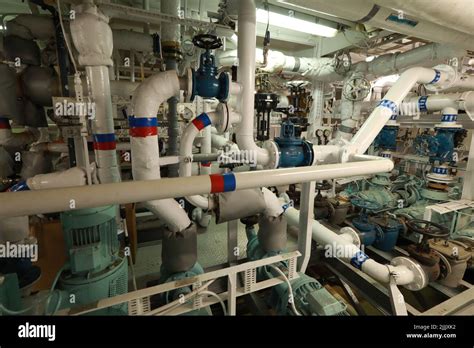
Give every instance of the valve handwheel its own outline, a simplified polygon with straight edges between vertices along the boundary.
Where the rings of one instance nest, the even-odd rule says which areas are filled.
[[[193,39],[193,44],[198,47],[203,49],[210,50],[216,49],[222,47],[222,42],[220,38],[215,35],[209,34],[198,34],[200,35],[196,35]]]
[[[364,99],[369,95],[371,88],[371,84],[366,78],[354,76],[345,83],[343,87],[343,94],[346,99],[352,101],[359,101]]]
[[[410,231],[414,232],[431,237],[438,238],[445,238],[449,236],[449,230],[445,227],[439,224],[430,221],[418,219],[410,219],[405,222],[407,226]]]

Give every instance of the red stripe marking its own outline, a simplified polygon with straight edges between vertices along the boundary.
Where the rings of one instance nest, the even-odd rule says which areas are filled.
[[[218,174],[213,174],[209,176],[211,181],[211,193],[215,193],[224,192],[224,179],[222,175]]]
[[[94,142],[93,147],[94,145],[94,150],[115,150],[116,148],[116,142],[105,142],[97,143],[99,142]]]
[[[203,122],[203,121],[198,118],[195,118],[192,122],[198,130],[202,130],[205,126]]]
[[[142,137],[153,136],[158,134],[158,128],[156,127],[138,127],[134,128],[130,128],[129,130],[129,134],[133,137]]]
[[[206,167],[210,167],[211,165],[211,163],[210,162],[204,163],[205,162],[201,163],[201,166]]]
[[[10,123],[7,121],[1,121],[0,119],[0,129],[11,129]]]

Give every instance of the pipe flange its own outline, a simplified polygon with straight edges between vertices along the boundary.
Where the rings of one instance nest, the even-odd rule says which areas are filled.
[[[427,90],[431,91],[436,92],[451,88],[458,78],[458,72],[451,66],[445,64],[441,64],[434,67],[432,68],[443,73],[447,75],[447,79],[446,77],[441,83],[434,83],[426,84],[424,85]]]
[[[223,134],[229,130],[231,124],[230,119],[230,113],[228,105],[225,103],[219,103],[216,108],[216,113],[218,114],[219,118],[218,122],[215,126],[219,134]]]
[[[344,227],[340,229],[341,234],[346,234],[351,236],[353,243],[353,244],[359,248],[361,247],[361,242],[359,234],[352,228],[350,227]]]
[[[263,148],[267,150],[269,155],[269,162],[263,167],[266,169],[277,169],[279,165],[280,159],[280,153],[278,145],[274,141],[270,140],[263,142]]]
[[[412,273],[413,271],[414,278],[412,282],[402,285],[406,288],[411,291],[418,291],[424,288],[429,284],[429,280],[426,274],[419,263],[407,257],[400,256],[392,259],[391,261],[391,265],[396,266],[404,266],[408,268]]]

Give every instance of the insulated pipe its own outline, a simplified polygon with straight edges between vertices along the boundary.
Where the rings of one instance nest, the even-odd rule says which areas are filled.
[[[391,8],[395,10],[401,10],[408,15],[417,17],[424,20],[471,35],[474,33],[474,23],[472,19],[474,18],[474,7],[471,0],[418,0],[414,1],[398,0],[375,0],[375,3],[386,8]]]
[[[404,72],[378,105],[372,112],[359,130],[350,141],[350,145],[355,153],[362,154],[367,150],[383,127],[393,115],[397,115],[399,105],[416,83],[425,84],[433,84],[444,83],[449,76],[442,72],[434,69],[422,68],[418,67],[409,69]]]
[[[238,55],[239,59],[238,74],[238,81],[242,87],[242,91],[240,101],[238,104],[238,112],[243,116],[236,132],[237,144],[241,150],[255,151],[258,164],[265,165],[269,163],[270,159],[268,150],[258,147],[254,139],[254,120],[255,64],[256,30],[256,9],[254,0],[240,0],[238,6]]]
[[[150,169],[144,168],[148,175],[140,175],[140,181],[103,184],[69,188],[4,193],[0,193],[0,217],[7,217],[66,211],[71,210],[71,200],[75,201],[75,209],[89,208],[115,204],[124,204],[136,202],[146,202],[154,208],[162,208],[160,215],[173,214],[169,218],[177,216],[173,212],[180,212],[181,217],[189,224],[189,220],[184,212],[175,201],[170,198],[194,195],[215,193],[269,186],[282,186],[297,183],[341,178],[350,176],[367,175],[392,171],[394,164],[389,158],[375,161],[354,162],[271,170],[253,171],[238,173],[218,174],[176,178],[159,179],[159,172],[156,166]],[[135,150],[145,152],[145,147],[139,145]],[[173,201],[169,205],[154,203]],[[157,148],[155,136],[154,148]],[[167,88],[162,84],[158,84],[163,88]],[[138,151],[137,157],[141,155]]]
[[[361,251],[358,247],[351,243],[349,239],[335,233],[314,219],[312,222],[312,239],[323,246],[328,247],[333,249],[338,258],[342,259],[343,261],[351,264],[378,281],[385,284],[389,283],[392,274],[396,275],[394,278],[397,285],[408,285],[414,281],[415,277],[414,273],[406,266],[391,266],[390,268],[371,259]],[[289,225],[299,227],[299,223],[300,215],[299,211],[292,207],[285,209],[284,215],[287,219]],[[340,247],[342,252],[338,253]]]
[[[453,57],[458,57],[466,55],[465,49],[446,44],[431,43],[402,53],[394,53],[382,55],[369,62],[359,62],[352,67],[352,71],[362,72],[371,76],[380,76],[394,74],[413,66],[423,66],[430,67],[434,65],[442,63]],[[343,80],[343,76],[339,75],[335,72],[334,61],[332,58],[308,58],[289,56],[277,51],[270,50],[267,66],[259,69],[269,72],[280,72],[305,74],[303,75],[308,78],[313,78],[319,81],[328,81]],[[235,65],[238,60],[236,50],[230,50],[218,54],[220,64],[226,66]],[[262,64],[261,58],[263,54],[261,49],[256,49],[256,64]]]
[[[158,180],[161,178],[160,173],[160,168],[157,125],[157,116],[158,110],[161,104],[173,96],[178,94],[180,90],[179,80],[176,71],[172,70],[153,75],[142,82],[135,91],[132,101],[133,116],[130,117],[130,126],[132,161],[132,172],[134,180],[138,181],[145,180],[151,184],[152,180]],[[191,223],[186,213],[176,201],[170,197],[165,197],[169,199],[159,199],[141,200],[146,201],[145,206],[167,224],[172,231],[182,231],[188,227]]]
[[[406,18],[412,22],[400,20],[397,11],[376,5],[372,0],[333,0],[329,1],[325,0],[291,0],[292,4],[300,6],[319,12],[370,26],[424,39],[429,41],[455,45],[470,50],[474,49],[474,36],[452,29],[448,26],[444,26],[420,19],[422,17]],[[434,9],[437,4],[430,2],[429,8]],[[403,3],[412,3],[409,1],[403,1]],[[404,10],[403,6],[398,10]],[[457,12],[454,16],[458,16]]]
[[[192,153],[194,141],[196,137],[202,130],[207,129],[210,131],[210,125],[218,123],[218,115],[213,112],[208,113],[203,113],[192,121],[186,128],[181,137],[182,138],[180,146],[180,155],[181,159],[179,167],[179,173],[180,177],[188,177],[192,175]],[[209,198],[198,195],[186,196],[185,198],[193,205],[204,210],[209,210],[210,206]]]
[[[79,54],[78,60],[80,64],[86,67],[86,73],[90,84],[91,96],[95,105],[95,115],[86,115],[91,119],[98,176],[100,183],[119,182],[121,178],[115,149],[116,143],[114,129],[109,72],[109,66],[113,65],[111,57],[113,48],[111,28],[108,23],[109,19],[99,11],[96,6],[88,4],[78,5],[76,18],[70,22],[71,35],[75,46]]]

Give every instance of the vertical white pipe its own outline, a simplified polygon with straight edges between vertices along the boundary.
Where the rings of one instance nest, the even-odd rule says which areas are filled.
[[[238,81],[242,87],[242,91],[238,110],[242,117],[240,125],[238,127],[236,134],[237,143],[240,149],[244,150],[255,151],[257,155],[257,163],[264,165],[269,162],[269,156],[268,151],[257,146],[254,139],[254,108],[255,76],[255,68],[256,26],[256,9],[254,0],[240,0],[238,12]]]

